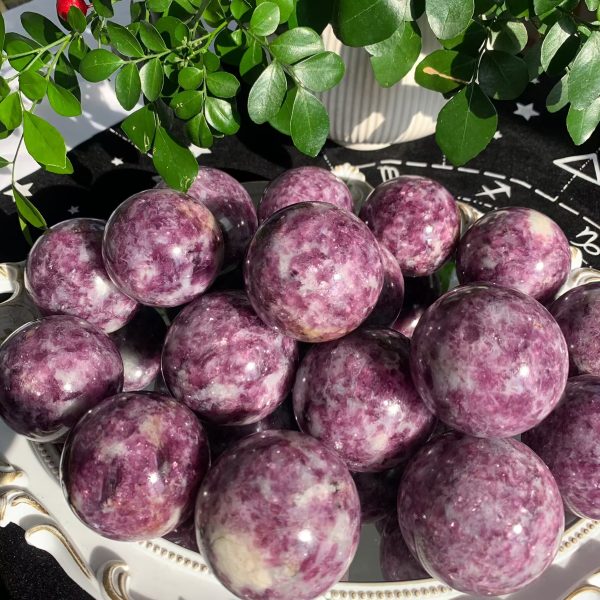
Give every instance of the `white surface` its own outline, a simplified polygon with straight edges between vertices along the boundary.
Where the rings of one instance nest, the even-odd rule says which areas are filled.
[[[61,131],[69,150],[100,132],[112,126],[123,119],[128,113],[121,108],[115,96],[112,83],[106,81],[99,84],[91,84],[80,79],[83,115],[73,118],[62,117],[53,112],[45,99],[35,113],[46,119]],[[55,23],[58,23],[54,0],[34,0],[3,13],[7,31],[26,34],[21,26],[20,15],[25,11],[42,13]],[[29,155],[23,145],[19,153],[16,170],[17,181],[37,170],[39,166]],[[20,127],[12,136],[0,142],[0,155],[10,160],[14,157],[21,131]],[[115,20],[125,22],[129,15],[129,2],[120,2],[115,5]],[[10,167],[0,168],[0,192],[10,185]],[[86,41],[92,48],[96,43],[89,32],[86,35]],[[1,73],[14,72],[7,63],[3,67]]]

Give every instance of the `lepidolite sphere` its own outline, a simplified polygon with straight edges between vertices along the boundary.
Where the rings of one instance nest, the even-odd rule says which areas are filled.
[[[79,218],[62,222],[50,228],[35,243],[28,256],[25,278],[26,286],[37,306],[46,314],[65,314],[80,317],[96,325],[108,333],[123,327],[133,315],[138,305],[136,301],[121,292],[109,278],[102,260],[102,238],[106,222],[96,219]]]
[[[529,208],[510,207],[488,213],[471,226],[460,242],[457,255],[457,275],[461,283],[485,281],[517,289],[541,301],[546,301],[552,298],[565,281],[570,270],[571,259],[569,244],[565,235],[557,224],[547,216]]]
[[[254,311],[244,292],[231,291],[206,294],[185,308],[177,317],[170,328],[163,351],[162,368],[166,383],[172,394],[192,409],[202,418],[217,424],[242,425],[258,421],[274,411],[287,395],[292,385],[298,356],[297,342],[264,324]]]
[[[435,424],[435,418],[418,396],[410,373],[408,340],[392,330],[360,330],[342,339],[312,347],[302,361],[297,374],[293,392],[294,410],[300,428],[336,451],[352,471],[379,471],[395,467],[427,440]]]
[[[371,232],[358,218],[349,212],[321,202],[298,203],[277,212],[260,227],[250,245],[246,259],[244,274],[247,292],[254,309],[264,322],[291,337],[308,342],[322,342],[342,337],[359,326],[371,312],[377,301],[383,285],[383,268],[378,245]]]
[[[107,335],[90,323],[76,317],[66,316],[50,316],[23,326],[6,339],[0,348],[0,415],[13,430],[34,440],[47,441],[59,439],[70,429],[85,412],[107,397],[120,391],[123,381],[123,364],[117,348]]]
[[[223,271],[234,267],[242,261],[249,243],[257,228],[258,223],[256,210],[249,194],[239,182],[224,171],[209,167],[200,167],[196,178],[187,192],[190,197],[206,206],[214,216],[219,224],[224,238],[224,250]]]
[[[178,192],[166,189],[152,189],[135,194],[120,205],[112,214],[106,226],[103,243],[103,255],[106,268],[111,278],[123,292],[145,305],[172,307],[188,302],[206,290],[220,271],[223,257],[223,241],[220,228],[212,214],[205,206]]]
[[[353,211],[353,201],[350,191],[344,182],[337,177],[329,170],[318,167],[307,166],[287,170],[270,183],[263,195],[258,208],[258,215],[261,223],[278,210],[293,204],[311,201],[325,202],[351,212]]]
[[[384,270],[384,280],[382,290],[376,305],[372,312],[366,320],[365,325],[372,327],[388,327],[392,325],[398,316],[402,308],[404,297],[404,279],[398,263],[393,255],[384,247],[380,245],[382,263]]]
[[[395,513],[386,518],[381,525],[381,534],[379,552],[379,558],[381,570],[385,581],[393,582],[410,581],[430,578],[429,574],[426,572],[418,561],[409,550],[404,540],[399,526],[397,514]]]
[[[354,482],[344,464],[336,455],[313,438],[297,432],[285,431],[268,431],[245,438],[229,449],[215,464],[201,486],[196,507],[196,522],[199,545],[203,556],[220,582],[235,595],[245,600],[312,600],[327,591],[344,575],[356,551],[360,529],[360,506]]]
[[[510,437],[534,427],[550,413],[560,399],[566,383],[569,365],[567,345],[558,325],[547,310],[534,299],[516,290],[488,284],[471,284],[456,288],[435,302],[421,318],[411,339],[411,368],[414,382],[425,404],[443,421],[453,429],[479,437]]]
[[[561,296],[550,305],[549,310],[558,323],[565,337],[569,350],[571,368],[572,374],[588,374],[600,376],[600,283],[595,282],[573,288]]]
[[[539,426],[523,434],[522,441],[532,448],[549,467],[556,480],[567,508],[579,516],[592,519],[600,519],[600,377],[585,375],[569,379],[562,402]]]
[[[61,476],[65,493],[72,509],[83,522],[98,533],[112,539],[126,541],[144,540],[163,536],[185,521],[191,514],[198,487],[208,468],[209,452],[207,439],[200,423],[190,410],[172,398],[153,393],[130,392],[119,394],[107,399],[81,419],[70,435],[63,451],[61,463]]]
[[[352,474],[359,496],[361,507],[361,517],[363,523],[376,522],[393,512],[395,513],[398,488],[403,469],[402,465],[389,470],[378,472],[357,472]]]
[[[460,233],[460,215],[457,203],[451,193],[438,182],[425,178],[413,176],[402,176],[379,185],[371,194],[361,210],[360,215],[374,233],[377,240],[395,256],[404,275],[411,277],[430,275],[440,267],[452,254],[458,241]]]
[[[513,439],[480,439],[454,434],[448,434],[433,441],[420,451],[407,467],[401,482],[398,499],[398,515],[401,531],[410,550],[417,555],[426,570],[434,577],[463,593],[495,596],[517,591],[541,575],[556,556],[564,528],[564,512],[559,490],[551,473],[538,456],[523,444]]]
[[[123,328],[110,335],[116,345],[123,360],[124,372],[123,391],[139,391],[144,389],[152,383],[160,372],[161,354],[166,332],[166,324],[156,310],[148,307],[142,307],[133,319]]]

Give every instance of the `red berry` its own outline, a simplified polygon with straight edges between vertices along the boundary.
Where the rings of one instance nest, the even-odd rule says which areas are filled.
[[[67,21],[69,9],[73,6],[77,7],[82,11],[85,16],[89,7],[83,0],[57,0],[56,7],[59,18],[64,21]]]

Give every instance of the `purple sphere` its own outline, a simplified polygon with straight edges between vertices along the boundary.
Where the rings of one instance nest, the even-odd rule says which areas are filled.
[[[254,308],[264,322],[291,337],[308,342],[322,342],[342,337],[359,326],[370,313],[377,302],[383,283],[383,268],[378,245],[368,228],[353,214],[320,201],[296,204],[277,212],[261,226],[250,245],[246,259],[244,275],[248,294]]]
[[[123,383],[123,364],[117,348],[107,335],[87,321],[71,316],[52,316],[24,325],[7,338],[0,348],[0,415],[13,430],[34,440],[47,441],[60,439],[85,412],[107,397],[120,391]]]
[[[401,482],[398,499],[398,515],[401,531],[408,546],[431,575],[457,590],[469,594],[497,596],[519,590],[542,574],[556,556],[564,528],[564,511],[558,487],[548,468],[528,447],[513,439],[480,439],[448,433],[422,449],[408,465]]]
[[[418,305],[414,305],[403,310],[391,327],[394,330],[411,339],[416,327],[424,313],[425,313],[426,307]]]
[[[26,286],[36,305],[46,314],[65,314],[79,317],[93,323],[107,333],[117,330],[125,325],[133,315],[137,307],[137,303],[118,289],[108,276],[102,260],[102,238],[105,225],[104,221],[93,219],[81,218],[66,221],[51,227],[38,239],[29,253],[25,274]]]
[[[556,480],[567,508],[577,515],[585,518],[600,519],[600,377],[585,375],[570,379],[567,384],[564,396],[558,407],[541,424],[523,435],[522,440],[533,449],[548,466]]]
[[[397,515],[394,513],[386,518],[381,525],[381,533],[379,553],[380,567],[385,581],[394,582],[399,582],[426,579],[430,578],[429,574],[424,570],[422,566],[409,550],[403,538],[401,531],[399,527]]]
[[[571,369],[572,374],[588,374],[600,376],[600,282],[595,282],[573,288],[553,302],[549,309],[559,325],[565,337],[569,350]]]
[[[365,322],[365,325],[372,327],[388,327],[392,325],[399,314],[403,305],[404,295],[404,279],[398,263],[393,255],[384,246],[380,246],[381,255],[384,272],[384,277],[383,286],[379,298],[375,307]]]
[[[258,226],[257,213],[251,198],[247,191],[238,181],[222,170],[209,167],[200,167],[196,178],[187,193],[190,197],[206,206],[216,219],[222,231],[224,243],[224,251],[223,270],[228,270],[234,267],[243,260],[246,250]]]
[[[288,394],[292,384],[298,357],[297,342],[266,326],[256,314],[246,296],[241,291],[208,293],[181,311],[170,328],[163,351],[162,368],[166,383],[173,396],[182,401],[204,419],[218,424],[243,425],[258,421],[274,411]]]
[[[360,212],[360,216],[374,233],[379,242],[395,256],[404,275],[411,277],[430,275],[440,267],[451,255],[458,241],[460,232],[460,215],[457,203],[451,193],[437,181],[415,176],[402,176],[379,185],[369,197]]]
[[[201,487],[196,507],[196,522],[199,545],[203,556],[220,582],[235,595],[246,600],[311,600],[324,593],[342,577],[348,568],[357,548],[360,530],[360,504],[354,483],[342,460],[310,436],[290,431],[268,431],[245,438],[223,454],[208,474]]]
[[[411,368],[414,382],[425,404],[443,421],[453,429],[479,437],[510,437],[534,427],[550,413],[561,397],[568,375],[568,350],[560,328],[545,308],[532,298],[516,290],[488,284],[472,284],[456,288],[439,299],[422,315],[411,340]]]
[[[350,191],[345,183],[328,170],[320,167],[306,166],[287,170],[269,184],[263,195],[258,208],[258,215],[261,223],[278,210],[291,205],[304,202],[313,201],[328,203],[351,212],[353,211],[353,201]]]
[[[391,330],[360,330],[340,340],[313,346],[301,362],[293,391],[294,411],[301,430],[315,437],[337,452],[352,471],[364,472],[385,470],[394,467],[404,460],[426,441],[434,427],[435,418],[422,402],[412,381],[409,364],[409,343],[403,336]]]
[[[378,472],[358,472],[352,474],[359,496],[361,507],[361,515],[362,523],[368,523],[378,521],[395,511],[398,487],[403,470],[402,465],[390,470]]]
[[[143,306],[130,323],[118,331],[111,334],[111,338],[117,347],[123,361],[124,371],[123,392],[144,390],[154,381],[160,370],[161,354],[163,344],[166,333],[166,324],[156,310]]]
[[[174,399],[149,392],[120,393],[106,400],[82,418],[73,430],[63,450],[61,464],[61,477],[66,497],[75,514],[94,531],[111,539],[126,541],[144,540],[164,536],[190,517],[198,487],[209,466],[209,452],[207,439],[200,423],[192,412]]]
[[[172,307],[188,302],[206,290],[216,278],[221,266],[223,255],[223,243],[221,231],[214,217],[206,207],[192,200],[189,196],[168,189],[155,189],[141,192],[130,197],[113,212],[106,226],[103,243],[103,255],[106,268],[111,278],[122,291],[146,305]]]
[[[461,283],[483,281],[517,289],[541,301],[546,301],[552,298],[565,281],[570,270],[571,260],[569,244],[565,235],[557,224],[547,216],[530,208],[511,207],[490,212],[473,224],[463,237],[459,245],[457,256],[457,276]]]

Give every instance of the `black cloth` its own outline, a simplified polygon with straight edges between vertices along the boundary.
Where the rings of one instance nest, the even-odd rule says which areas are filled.
[[[359,168],[373,186],[396,175],[411,173],[436,178],[458,197],[474,204],[485,211],[497,206],[516,205],[532,206],[551,216],[562,226],[571,242],[581,247],[586,264],[600,268],[600,170],[598,152],[600,135],[595,135],[582,147],[574,147],[566,131],[563,114],[549,116],[543,107],[549,86],[542,82],[531,86],[520,101],[500,103],[499,134],[484,153],[462,170],[447,165],[432,137],[372,152],[352,151],[329,142],[318,158],[311,159],[296,152],[287,139],[268,128],[245,124],[238,136],[217,141],[210,153],[199,155],[199,163],[224,169],[241,181],[271,179],[289,167],[312,164],[327,167],[349,163]],[[73,176],[60,176],[38,171],[20,182],[27,190],[29,183],[33,200],[51,224],[77,216],[107,218],[115,207],[131,194],[155,186],[155,175],[150,158],[140,154],[115,128],[96,135],[69,154],[75,168]],[[10,526],[0,532],[0,575],[12,600],[60,600],[89,598],[70,581],[50,556],[26,545],[20,528]],[[28,247],[20,232],[12,197],[0,195],[0,260],[14,261],[26,258]]]

